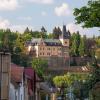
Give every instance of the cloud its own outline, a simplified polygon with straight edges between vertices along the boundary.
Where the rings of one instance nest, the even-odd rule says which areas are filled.
[[[67,26],[67,30],[68,30],[73,34],[75,32],[79,31],[79,32],[82,36],[84,35],[91,36],[89,37],[93,36],[93,31],[90,29],[88,29],[84,28],[86,29],[83,28],[79,25],[77,25],[73,23],[68,23],[70,24],[67,24],[66,28]]]
[[[4,19],[0,17],[0,28],[2,29],[6,29],[10,24],[9,20],[5,19]]]
[[[71,9],[70,11],[69,7],[67,3],[64,3],[60,6],[55,8],[55,14],[58,16],[67,16],[71,14]]]
[[[42,17],[43,16],[47,16],[47,14],[44,10],[43,12],[41,12]]]
[[[18,17],[19,20],[30,21],[32,20],[32,17],[28,16],[26,17]]]
[[[27,25],[23,24],[25,25],[18,24],[20,25],[15,25],[11,24],[11,23],[8,19],[4,19],[0,17],[0,29],[5,29],[9,28],[13,31],[18,31],[22,33],[22,31],[23,33],[26,28],[26,27],[30,27],[28,28],[34,30],[34,27],[30,25],[25,24]]]
[[[0,10],[15,10],[19,5],[18,4],[18,0],[0,0]]]
[[[29,25],[12,25],[8,27],[13,31],[17,31],[21,33],[25,32],[23,31],[28,27],[31,31],[31,29],[34,30],[34,27]]]
[[[29,0],[34,3],[45,4],[51,4],[55,1],[53,0]]]

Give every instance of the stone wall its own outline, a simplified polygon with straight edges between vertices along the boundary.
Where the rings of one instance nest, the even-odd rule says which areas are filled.
[[[71,66],[84,66],[88,64],[86,63],[92,63],[93,62],[93,58],[91,57],[70,57],[70,62]]]

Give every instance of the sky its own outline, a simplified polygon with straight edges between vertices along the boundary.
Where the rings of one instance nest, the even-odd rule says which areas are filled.
[[[80,26],[82,25],[76,25],[75,23],[75,19],[73,15],[73,9],[75,8],[79,8],[87,4],[88,0],[0,0],[0,28],[3,29],[9,28],[13,31],[17,31],[22,32],[24,31],[26,27],[28,27],[34,31],[39,30],[40,30],[42,26],[44,26],[48,32],[48,33],[52,32],[53,28],[56,26],[58,26],[62,28],[63,24],[65,24],[67,29],[70,30],[71,33],[78,31],[83,35],[87,35],[88,37],[92,37],[94,35],[100,35],[100,32],[98,28],[84,29]]]

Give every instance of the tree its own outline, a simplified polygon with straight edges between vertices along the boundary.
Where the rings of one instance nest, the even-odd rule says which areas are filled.
[[[70,45],[71,51],[71,55],[74,56],[78,56],[79,54],[78,48],[79,48],[81,36],[80,35],[78,31],[77,33],[73,33],[72,37],[71,38],[71,47]]]
[[[45,26],[42,26],[40,34],[42,38],[47,38],[46,32],[48,31],[43,27]]]
[[[53,83],[54,81],[55,86],[60,87],[63,85],[66,87],[68,86],[67,81],[68,81],[68,77],[65,75],[63,76],[57,76],[53,78]]]
[[[80,56],[84,56],[85,54],[85,37],[83,37],[82,39],[81,37],[81,41],[79,47],[79,54]]]
[[[45,26],[42,26],[41,31],[43,33],[47,32],[47,30],[43,27]]]
[[[64,96],[65,94],[65,92],[68,87],[71,87],[72,82],[73,82],[72,78],[70,74],[68,74],[61,76],[57,76],[53,78],[53,81],[56,87],[60,89],[59,91],[62,99],[66,96]],[[71,90],[70,88],[69,90]]]
[[[40,77],[44,77],[46,69],[48,66],[48,65],[47,61],[39,58],[33,58],[32,63],[33,70],[34,68],[35,70],[39,76]]]
[[[73,13],[75,17],[76,23],[78,24],[82,24],[82,26],[87,28],[96,27],[100,27],[100,0],[89,0],[87,6],[84,6],[79,9],[77,8],[74,9],[74,13]]]
[[[98,36],[99,37],[95,39],[97,47],[100,48],[100,37]]]
[[[57,28],[56,26],[53,30],[53,38],[55,39],[59,39],[59,35],[62,33],[60,27]]]
[[[85,75],[75,73],[73,74],[68,73],[66,74],[61,76],[57,76],[53,78],[53,81],[56,87],[59,87],[62,92],[63,90],[63,95],[65,90],[66,90],[67,87],[67,91],[65,92],[66,94],[67,92],[70,93],[71,93],[69,97],[71,99],[69,100],[74,100],[72,99],[73,97],[73,92],[72,94],[73,90],[76,90],[75,86],[76,87],[75,85],[76,81],[78,86],[77,89],[81,89],[80,88],[79,84],[81,84],[81,82],[87,78],[87,77],[86,73]],[[78,90],[78,96],[80,91],[81,90]],[[73,89],[72,90],[72,88],[73,88]]]
[[[1,33],[1,38],[0,36],[1,44],[1,48],[3,48],[8,49],[11,54],[13,52],[13,48],[16,40],[17,38],[17,34],[13,32],[10,31],[10,29],[5,29],[7,30],[3,30]]]
[[[24,34],[30,33],[30,31],[28,27],[27,27],[24,32]]]
[[[12,60],[12,62],[19,65],[26,67],[29,65],[29,58],[26,54],[25,42],[30,38],[27,38],[27,35],[29,34],[18,34],[17,40],[16,38],[13,48],[12,58],[11,56]]]

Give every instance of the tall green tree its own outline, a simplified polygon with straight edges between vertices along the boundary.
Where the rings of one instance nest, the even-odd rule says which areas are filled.
[[[80,56],[84,56],[85,54],[85,37],[81,38],[81,42],[80,43],[79,48],[78,51],[79,49],[79,54]]]
[[[24,32],[24,34],[30,33],[30,31],[28,27],[27,27]]]
[[[71,55],[74,56],[78,56],[79,54],[78,48],[79,48],[81,36],[80,35],[78,31],[77,33],[73,33],[73,35],[71,37],[71,47],[70,45],[71,51]]]
[[[40,77],[44,77],[46,69],[47,69],[48,65],[47,61],[40,58],[33,58],[32,63],[33,70],[34,68],[35,70],[39,76]]]
[[[59,39],[59,36],[62,32],[60,28],[61,27],[55,27],[53,30],[53,38],[55,39]]]
[[[42,38],[47,38],[47,33],[46,35],[47,31],[44,26],[42,26],[40,34]]]
[[[87,28],[96,27],[100,27],[100,0],[89,0],[87,6],[84,6],[78,9],[79,8],[75,8],[74,10],[74,14],[75,18],[77,24],[82,24],[82,26]]]

